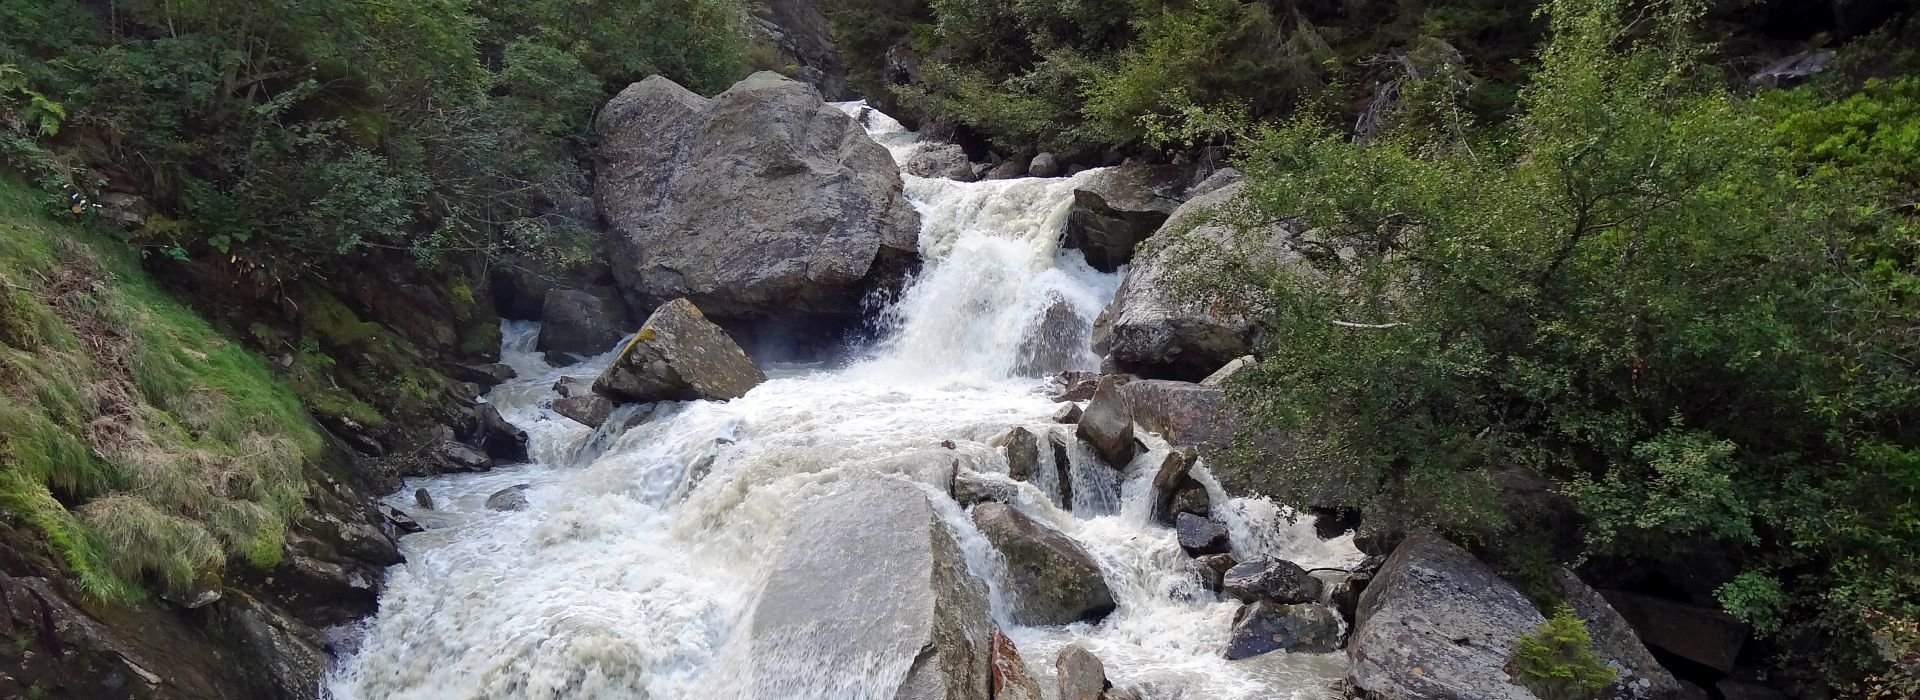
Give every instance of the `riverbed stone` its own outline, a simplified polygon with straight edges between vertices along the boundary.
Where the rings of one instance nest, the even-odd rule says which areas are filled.
[[[613,349],[630,330],[633,320],[626,304],[610,287],[591,291],[556,289],[548,292],[543,303],[542,321],[536,349],[544,352],[565,353],[588,357],[599,355]]]
[[[1017,480],[1032,481],[1039,464],[1040,454],[1040,438],[1026,427],[1015,427],[1006,434],[995,440],[995,444],[1001,448],[1009,469],[1009,476]]]
[[[1008,592],[1014,600],[1012,615],[1015,622],[1026,625],[1058,625],[1081,621],[1097,621],[1112,611],[1115,605],[1111,592],[1097,564],[1089,554],[1068,536],[1003,503],[985,503],[973,508],[972,519],[982,534],[1004,558],[1006,563]]]
[[[1079,644],[1069,644],[1061,650],[1056,659],[1056,678],[1059,700],[1102,700],[1111,686],[1107,678],[1102,660]]]
[[[555,413],[573,420],[589,427],[598,428],[606,421],[615,408],[615,404],[607,397],[595,394],[587,394],[557,399],[552,403],[552,409]]]
[[[1322,583],[1303,568],[1289,561],[1266,557],[1239,563],[1223,575],[1223,591],[1232,598],[1245,602],[1268,601],[1285,604],[1308,603],[1321,601]]]
[[[1092,445],[1096,454],[1109,465],[1117,469],[1125,468],[1135,455],[1134,420],[1123,390],[1131,379],[1123,375],[1102,376],[1078,424],[1077,435]]]
[[[504,512],[521,511],[529,507],[530,503],[526,494],[531,488],[531,484],[519,484],[498,491],[489,496],[485,503],[485,507],[489,510]]]
[[[1283,604],[1264,600],[1243,607],[1236,615],[1225,657],[1230,660],[1244,659],[1275,651],[1303,653],[1330,653],[1340,649],[1340,621],[1334,612],[1325,605],[1314,603]]]
[[[473,421],[463,439],[486,452],[492,458],[509,462],[525,462],[529,460],[529,437],[525,432],[504,419],[495,406],[482,404],[473,409]]]
[[[1078,404],[1068,403],[1055,411],[1052,417],[1053,422],[1063,424],[1077,424],[1083,414],[1083,410]]]
[[[1009,503],[1017,500],[1019,491],[1015,484],[994,476],[963,469],[956,469],[950,491],[952,498],[964,507],[989,502]]]
[[[623,89],[597,116],[599,141],[595,199],[608,225],[607,239],[614,274],[628,300],[649,305],[684,296],[716,317],[749,319],[804,314],[857,317],[868,292],[900,281],[915,259],[920,226],[918,214],[904,194],[899,170],[888,151],[870,138],[854,118],[824,101],[816,89],[767,70],[746,77],[712,99],[703,97],[657,75]]]
[[[1226,553],[1230,547],[1228,531],[1225,527],[1207,518],[1189,513],[1181,513],[1176,516],[1175,524],[1177,541],[1184,551],[1193,556]]]
[[[625,402],[652,402],[666,400],[727,400],[738,398],[767,379],[763,373],[725,331],[707,319],[693,303],[683,297],[659,306],[596,382],[593,391]]]
[[[995,629],[993,635],[992,660],[992,700],[1045,700],[1039,685],[1027,667],[1014,643],[1000,629]]]
[[[785,522],[785,537],[771,555],[770,572],[751,607],[746,626],[753,668],[745,677],[729,681],[744,686],[715,697],[832,697],[833,690],[804,684],[829,669],[837,677],[903,679],[893,697],[903,700],[992,697],[992,621],[989,617],[984,584],[967,572],[965,560],[923,491],[911,484],[886,478],[856,478],[798,506]]]
[[[958,181],[969,182],[975,180],[974,170],[964,150],[959,145],[947,143],[922,145],[903,165],[904,174],[927,178],[941,178]]]
[[[1546,622],[1531,602],[1493,571],[1464,550],[1430,533],[1410,534],[1390,556],[1360,598],[1357,620],[1347,645],[1351,686],[1382,700],[1422,700],[1434,698],[1470,698],[1492,700],[1537,700],[1534,694],[1512,681],[1505,668],[1516,639]]]
[[[1220,591],[1223,585],[1225,573],[1238,564],[1237,559],[1229,553],[1203,555],[1196,557],[1195,561],[1198,567],[1196,571],[1200,574],[1204,587],[1211,591]]]

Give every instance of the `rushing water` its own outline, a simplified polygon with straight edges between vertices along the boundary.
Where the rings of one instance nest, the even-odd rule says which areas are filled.
[[[920,243],[927,267],[882,318],[886,333],[870,359],[840,369],[776,368],[767,382],[735,402],[672,404],[625,433],[596,433],[544,408],[561,376],[592,380],[610,359],[605,356],[565,369],[550,368],[533,349],[537,325],[506,323],[503,359],[520,374],[485,397],[531,436],[533,462],[480,474],[414,479],[392,500],[429,528],[401,541],[409,562],[393,568],[378,616],[346,635],[361,638],[327,682],[337,700],[480,698],[734,698],[734,680],[747,675],[743,626],[787,513],[849,474],[888,473],[923,482],[975,573],[989,579],[994,614],[1049,693],[1054,654],[1075,641],[1101,656],[1115,685],[1138,687],[1147,698],[1320,698],[1345,669],[1341,655],[1272,654],[1232,663],[1222,658],[1236,606],[1201,590],[1171,532],[1150,519],[1151,477],[1166,448],[1149,436],[1150,449],[1115,480],[1083,446],[1070,451],[1076,506],[1072,513],[1048,500],[1058,484],[1023,485],[1020,508],[1078,540],[1098,561],[1114,593],[1118,609],[1101,623],[1030,629],[1007,622],[995,554],[924,467],[934,454],[980,472],[1006,474],[1005,458],[988,443],[1014,426],[1072,437],[1048,419],[1058,406],[1039,392],[1041,380],[1016,375],[1023,340],[1036,332],[1047,309],[1063,302],[1087,324],[1113,294],[1118,276],[1095,271],[1057,245],[1072,190],[1103,174],[1096,170],[1065,178],[966,183],[906,177],[907,190],[925,220]],[[1239,555],[1277,555],[1309,567],[1351,564],[1359,555],[1345,539],[1319,542],[1309,524],[1264,501],[1228,500],[1200,467]],[[833,679],[830,668],[816,687],[796,687],[791,696],[886,700],[888,679]],[[915,137],[883,114],[867,112],[867,129],[901,161],[913,154]],[[529,509],[501,514],[482,507],[488,494],[521,483],[531,484]],[[411,491],[422,486],[434,494],[437,510],[412,509]],[[1074,361],[1090,370],[1098,359],[1083,350]]]

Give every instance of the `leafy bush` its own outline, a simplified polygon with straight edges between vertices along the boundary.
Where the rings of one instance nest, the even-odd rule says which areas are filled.
[[[1515,679],[1543,700],[1594,700],[1613,682],[1616,672],[1599,661],[1591,645],[1591,639],[1584,622],[1568,606],[1562,605],[1555,609],[1550,618],[1531,633],[1517,638],[1509,657],[1508,669]]]

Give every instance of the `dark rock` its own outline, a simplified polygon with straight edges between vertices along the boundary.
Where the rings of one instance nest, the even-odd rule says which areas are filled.
[[[409,515],[398,509],[384,503],[380,503],[374,506],[385,522],[398,531],[409,534],[422,532],[426,529]]]
[[[448,366],[448,375],[458,381],[475,383],[489,389],[517,377],[517,373],[511,366],[501,363],[490,363],[488,364],[453,364]]]
[[[1060,625],[1085,620],[1099,620],[1113,610],[1115,602],[1099,568],[1090,555],[1069,537],[1004,504],[984,503],[974,508],[971,518],[983,536],[1000,552],[1006,562],[1008,592],[1014,600],[1013,620],[1023,625]]]
[[[1362,513],[1358,509],[1347,508],[1313,507],[1309,509],[1313,518],[1313,525],[1316,536],[1323,540],[1332,539],[1354,531],[1360,526]]]
[[[1091,355],[1087,352],[1089,325],[1070,301],[1061,295],[1054,294],[1042,316],[1028,328],[1017,349],[1015,371],[1024,376],[1043,376],[1090,364]]]
[[[1511,681],[1505,669],[1515,639],[1536,629],[1545,621],[1530,601],[1469,553],[1433,535],[1422,533],[1408,537],[1387,560],[1362,595],[1347,649],[1351,664],[1349,685],[1382,700],[1422,700],[1430,698],[1470,698],[1496,700],[1535,700],[1534,694]]]
[[[526,433],[504,419],[494,406],[483,403],[474,409],[474,423],[464,437],[466,441],[483,450],[492,458],[509,462],[526,462],[529,458],[529,439]]]
[[[494,466],[493,460],[484,452],[471,446],[450,440],[436,442],[429,450],[429,456],[436,473],[457,472],[481,472],[490,471]]]
[[[1223,553],[1197,556],[1195,560],[1199,566],[1198,570],[1202,577],[1203,584],[1208,590],[1217,591],[1222,589],[1225,573],[1238,564],[1237,558],[1230,554]]]
[[[246,594],[235,590],[213,615],[217,625],[252,652],[256,664],[248,664],[250,671],[263,675],[278,692],[277,697],[289,700],[318,700],[321,696],[321,680],[330,662],[325,639],[319,633]],[[172,675],[174,668],[158,669]]]
[[[1322,592],[1321,601],[1334,609],[1350,626],[1354,623],[1360,597],[1373,577],[1373,572],[1366,571],[1314,570],[1309,573],[1322,583]]]
[[[434,510],[434,501],[426,488],[418,488],[415,492],[415,501],[422,508],[430,510]]]
[[[1181,202],[1177,192],[1181,169],[1170,166],[1157,166],[1131,161],[1119,167],[1104,171],[1075,192],[1065,227],[1063,243],[1067,248],[1080,250],[1091,267],[1106,272],[1113,272],[1131,261],[1138,245],[1159,230]]]
[[[1109,465],[1122,470],[1131,462],[1135,452],[1134,419],[1122,390],[1130,380],[1123,375],[1101,377],[1097,388],[1078,425],[1077,435],[1091,444],[1096,454]]]
[[[1225,573],[1223,580],[1223,592],[1232,598],[1245,602],[1269,601],[1286,604],[1319,602],[1322,596],[1322,583],[1300,566],[1284,560],[1263,558],[1240,563]]]
[[[1567,570],[1561,569],[1555,573],[1555,584],[1562,598],[1584,622],[1597,652],[1616,670],[1616,679],[1602,696],[1611,700],[1668,700],[1678,697],[1681,691],[1678,681],[1649,651],[1626,620],[1607,601],[1604,597]]]
[[[485,507],[490,510],[504,512],[521,511],[529,507],[530,503],[526,494],[531,489],[531,484],[520,484],[500,490],[489,496],[485,503]]]
[[[1009,476],[1014,479],[1024,481],[1032,481],[1039,464],[1040,441],[1038,436],[1024,427],[1015,427],[1008,433],[995,440],[994,444],[1002,448],[1008,465]]]
[[[987,502],[1010,503],[1017,499],[1018,489],[1012,484],[967,470],[956,470],[950,490],[950,494],[956,502],[963,506],[970,506]]]
[[[568,367],[579,363],[583,361],[582,357],[573,353],[554,351],[547,351],[541,354],[543,359],[550,366],[558,368]]]
[[[960,146],[953,144],[924,145],[910,157],[903,167],[905,173],[919,177],[934,178],[942,178],[965,182],[970,182],[977,179],[965,152]]]
[[[1099,658],[1078,644],[1070,644],[1062,649],[1056,659],[1056,677],[1058,684],[1058,697],[1062,700],[1101,700],[1111,686],[1104,671],[1104,665]]]
[[[1734,680],[1730,679],[1721,681],[1714,686],[1721,700],[1789,700],[1785,693],[1760,683]]]
[[[1055,376],[1050,385],[1049,396],[1057,402],[1086,401],[1093,397],[1101,377],[1097,373],[1082,371],[1067,371]]]
[[[1054,412],[1052,418],[1053,422],[1063,424],[1077,424],[1083,415],[1083,410],[1077,404],[1069,403]]]
[[[1061,172],[1059,160],[1054,154],[1043,152],[1033,158],[1028,169],[1028,174],[1033,177],[1046,178],[1057,177]]]
[[[1001,630],[995,629],[992,638],[992,700],[1043,700],[1044,697],[1038,684],[1031,675],[1013,642]]]
[[[1633,629],[1644,644],[1725,673],[1733,669],[1747,632],[1746,626],[1723,612],[1630,592],[1609,590],[1600,592],[1604,598]]]
[[[1187,513],[1182,513],[1177,516],[1175,525],[1178,543],[1188,554],[1196,556],[1210,554],[1220,554],[1228,552],[1230,548],[1229,533],[1225,527],[1207,518]]]
[[[594,385],[595,392],[629,402],[653,402],[665,400],[728,400],[742,396],[767,378],[723,330],[706,319],[699,309],[686,299],[677,299],[660,306]]]
[[[1025,177],[1029,169],[1029,161],[1024,158],[1012,158],[1001,162],[987,169],[981,179],[986,180],[1001,180]]]
[[[1405,538],[1405,533],[1395,530],[1364,523],[1355,532],[1353,543],[1359,551],[1370,556],[1389,556]]]
[[[1211,499],[1204,485],[1188,475],[1196,457],[1196,452],[1190,448],[1176,448],[1169,451],[1153,480],[1155,499],[1154,517],[1164,524],[1173,525],[1178,514],[1185,513],[1206,517],[1211,514]]]
[[[341,556],[333,545],[298,531],[288,533],[287,551],[278,565],[264,572],[228,571],[237,583],[246,584],[292,610],[296,610],[304,622],[317,627],[338,624],[370,614],[377,608],[378,598],[382,590],[382,572],[380,568],[363,561]]]
[[[771,42],[786,64],[795,66],[798,77],[818,90],[826,99],[837,100],[851,99],[853,95],[848,90],[847,68],[832,39],[823,4],[806,0],[771,0],[765,4],[767,11],[765,18],[772,30]]]
[[[632,328],[632,317],[625,303],[611,290],[597,290],[598,294],[585,291],[558,289],[548,292],[543,309],[543,319],[536,349],[551,353],[567,353],[584,356],[600,355],[614,348]]]
[[[558,399],[552,403],[552,410],[558,414],[590,427],[598,428],[604,423],[614,410],[615,404],[606,397],[594,394],[587,394]]]
[[[1071,511],[1073,500],[1073,488],[1072,467],[1067,439],[1056,432],[1049,435],[1049,442],[1054,454],[1055,482],[1058,486],[1060,500],[1058,505]]]
[[[1260,601],[1244,607],[1237,614],[1225,657],[1230,660],[1244,659],[1275,651],[1302,653],[1328,653],[1340,650],[1341,622],[1327,606],[1316,603],[1288,604]]]
[[[576,396],[587,395],[591,390],[591,383],[578,377],[572,376],[562,376],[551,388],[560,398],[570,398]]]
[[[1237,376],[1253,368],[1258,363],[1253,355],[1246,355],[1229,362],[1199,382],[1200,386],[1215,387],[1224,386]]]
[[[606,219],[615,275],[629,299],[651,303],[683,297],[718,317],[745,318],[775,313],[857,315],[868,291],[897,281],[906,269],[892,261],[914,258],[920,226],[918,214],[904,197],[899,172],[888,151],[870,139],[859,124],[807,86],[770,72],[759,72],[708,100],[658,75],[627,87],[604,108],[595,124],[601,138],[595,196]]]
[[[756,662],[742,697],[790,698],[795,677],[815,677],[824,669],[884,668],[911,663],[906,679],[892,696],[898,700],[991,697],[993,620],[989,617],[985,586],[967,572],[965,560],[923,492],[911,484],[885,479],[858,479],[799,506],[790,517],[786,538],[772,555],[770,572],[746,622],[747,652]],[[889,630],[883,645],[849,644],[846,640],[875,638],[873,630]]]

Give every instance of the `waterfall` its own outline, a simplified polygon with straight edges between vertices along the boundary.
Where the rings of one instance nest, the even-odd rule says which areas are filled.
[[[994,617],[1018,645],[1043,687],[1050,687],[1054,655],[1068,643],[1082,643],[1103,659],[1114,682],[1155,698],[1334,697],[1330,685],[1344,673],[1343,656],[1275,653],[1233,663],[1222,659],[1236,606],[1200,590],[1171,530],[1151,521],[1151,475],[1168,448],[1147,435],[1148,451],[1117,476],[1049,416],[1055,411],[1030,358],[1034,337],[1051,332],[1082,338],[1118,283],[1118,275],[1098,273],[1058,243],[1073,190],[1099,171],[1073,177],[969,183],[906,177],[907,192],[922,215],[924,269],[880,319],[884,333],[871,358],[844,368],[786,368],[739,400],[666,405],[630,429],[592,431],[548,410],[555,382],[568,375],[590,381],[611,361],[610,353],[567,368],[551,368],[532,348],[539,327],[518,321],[504,324],[503,360],[520,373],[485,398],[531,436],[533,462],[488,472],[413,479],[391,499],[430,529],[401,540],[409,562],[393,567],[377,616],[337,635],[360,639],[328,677],[325,690],[338,700],[481,698],[733,698],[744,669],[743,623],[781,542],[782,520],[796,505],[854,474],[892,474],[922,483],[967,560],[968,570],[988,581]],[[1021,488],[1018,507],[1075,539],[1097,560],[1115,595],[1116,611],[1101,623],[1030,629],[1009,622],[997,556],[926,466],[930,460],[1003,476],[1008,465],[990,441],[1017,425],[1069,444],[1074,509],[1056,506],[1052,449],[1042,449],[1045,478]],[[1308,566],[1347,564],[1359,557],[1348,542],[1315,539],[1310,522],[1263,501],[1226,500],[1201,465],[1194,472],[1207,483],[1240,551],[1280,555]],[[795,696],[885,700],[892,692],[871,679],[834,677],[829,669]],[[916,136],[871,110],[862,121],[901,162],[917,149]],[[528,510],[500,513],[483,508],[489,493],[530,483]],[[1099,362],[1080,341],[1052,362],[1090,370]],[[431,491],[438,510],[413,509],[415,488]],[[878,632],[846,643],[880,648],[891,642]],[[808,648],[778,650],[804,660]]]

